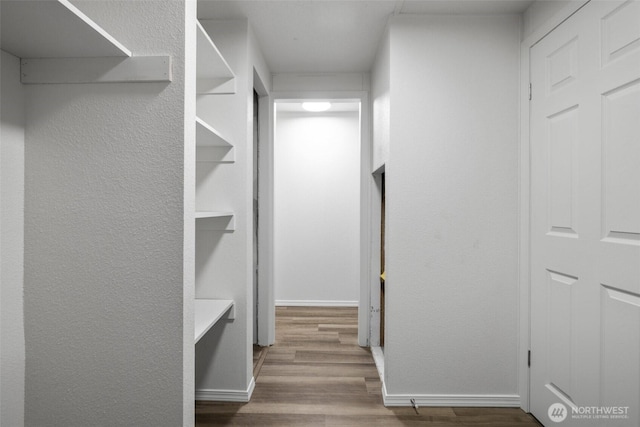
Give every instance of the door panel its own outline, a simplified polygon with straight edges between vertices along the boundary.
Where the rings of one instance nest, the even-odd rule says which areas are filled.
[[[567,411],[562,426],[638,426],[640,401],[640,1],[622,2],[593,0],[543,39],[531,49],[531,329],[531,411],[544,425],[556,425],[562,412],[549,410],[552,404],[562,403]],[[620,418],[584,412],[613,406],[627,408]]]

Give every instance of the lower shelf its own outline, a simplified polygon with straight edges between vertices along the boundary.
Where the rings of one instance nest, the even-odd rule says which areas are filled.
[[[195,343],[197,343],[209,330],[227,311],[233,307],[234,301],[232,300],[208,299],[195,299]]]

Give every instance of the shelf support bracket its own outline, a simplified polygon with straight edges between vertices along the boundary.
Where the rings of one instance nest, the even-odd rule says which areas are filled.
[[[81,58],[47,58],[21,59],[21,83],[26,84],[67,84],[100,83],[149,82],[170,82],[172,78],[171,71],[171,56],[161,56],[105,57]]]

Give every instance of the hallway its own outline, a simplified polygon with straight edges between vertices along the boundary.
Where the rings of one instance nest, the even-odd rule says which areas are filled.
[[[234,403],[196,402],[196,426],[242,425],[251,426],[403,426],[411,425],[434,426],[504,426],[514,427],[539,425],[532,417],[517,408],[441,408],[427,407],[419,408],[419,414],[409,407],[383,407],[380,380],[369,349],[357,346],[357,308],[278,307],[276,315],[276,344],[270,348],[256,378],[256,386],[250,403]]]

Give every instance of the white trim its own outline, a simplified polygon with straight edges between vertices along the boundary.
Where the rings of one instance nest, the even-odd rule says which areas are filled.
[[[360,96],[361,104],[360,112],[361,140],[360,153],[361,157],[360,168],[360,288],[358,318],[358,345],[365,347],[370,345],[371,325],[370,313],[371,287],[371,269],[372,247],[371,243],[372,237],[372,196],[374,185],[374,178],[371,174],[372,144],[372,138],[371,134],[372,124],[371,105],[368,91]],[[370,80],[366,86],[370,86]]]
[[[518,270],[519,276],[519,293],[518,320],[519,324],[518,361],[518,390],[522,398],[521,408],[529,413],[529,396],[530,380],[527,354],[530,347],[530,294],[529,271],[530,221],[530,179],[529,126],[529,46],[521,45],[521,89],[520,94],[521,106],[519,160],[519,230],[518,234],[519,248]]]
[[[262,346],[268,346],[275,343],[275,296],[273,268],[274,238],[274,215],[273,208],[274,196],[273,192],[274,184],[274,153],[273,149],[274,113],[273,102],[270,95],[265,93],[259,93],[259,174],[259,193],[260,207],[258,231],[258,257],[260,261],[258,267],[258,285],[257,306],[257,318],[258,324],[257,343]],[[266,92],[266,86],[254,67],[254,88],[264,87]]]
[[[386,407],[393,406],[412,406],[412,398],[417,406],[460,407],[520,407],[521,397],[517,395],[486,395],[480,394],[476,395],[456,394],[389,394],[383,382],[382,388],[383,402]]]
[[[589,0],[577,0],[571,2],[564,8],[539,27],[521,43],[520,89],[520,106],[519,187],[519,328],[518,357],[518,390],[521,400],[520,408],[529,413],[530,407],[530,374],[527,362],[527,353],[530,348],[530,217],[530,151],[529,131],[530,109],[529,98],[530,64],[529,56],[531,48],[538,42],[586,4]]]
[[[381,342],[381,301],[380,297],[381,293],[380,275],[381,267],[381,258],[380,260],[381,246],[380,230],[381,222],[381,209],[382,195],[381,190],[382,174],[386,168],[384,164],[368,177],[373,180],[370,189],[370,221],[368,225],[369,247],[368,253],[369,257],[368,268],[368,274],[365,276],[368,281],[367,288],[368,293],[362,292],[362,299],[366,296],[369,306],[364,308],[368,319],[369,346],[373,347],[380,346]]]
[[[358,307],[359,303],[358,301],[343,301],[321,300],[276,300],[275,303],[276,306],[308,307]]]
[[[249,402],[255,387],[255,379],[253,376],[246,390],[229,390],[207,389],[198,389],[195,393],[195,400],[208,401],[237,402]]]

